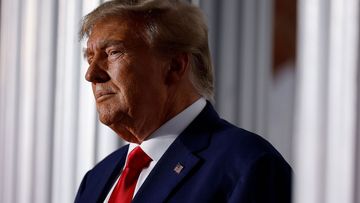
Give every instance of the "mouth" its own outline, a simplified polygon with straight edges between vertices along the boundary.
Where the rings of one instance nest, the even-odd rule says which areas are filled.
[[[97,91],[95,94],[96,101],[99,102],[100,102],[114,95],[115,95],[115,93],[108,91]]]

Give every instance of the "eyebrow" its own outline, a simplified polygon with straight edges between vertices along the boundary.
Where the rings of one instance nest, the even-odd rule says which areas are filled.
[[[117,45],[124,45],[124,41],[120,40],[103,40],[105,41],[101,41],[99,44],[100,49],[103,49],[110,46]]]
[[[124,41],[120,40],[102,40],[104,41],[100,41],[99,46],[100,49],[104,49],[104,48],[115,45],[120,45],[124,46]],[[90,52],[88,47],[84,47],[83,50],[83,57],[86,58],[89,56],[89,52]]]

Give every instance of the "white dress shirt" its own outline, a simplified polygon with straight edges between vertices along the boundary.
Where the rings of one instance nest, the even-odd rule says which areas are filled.
[[[134,194],[135,195],[149,174],[168,148],[180,134],[200,113],[204,108],[206,104],[206,100],[203,98],[198,99],[198,100],[171,119],[164,124],[153,133],[144,141],[140,144],[140,146],[142,149],[152,160],[148,168],[143,169],[139,176],[135,189]],[[119,179],[119,177],[109,192],[104,202],[107,203],[111,195],[111,194]],[[134,143],[130,143],[127,155],[136,147],[139,146],[138,144]]]

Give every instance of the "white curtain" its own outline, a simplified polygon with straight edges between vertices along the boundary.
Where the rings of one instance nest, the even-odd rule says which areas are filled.
[[[359,202],[359,186],[356,182],[356,165],[360,154],[356,154],[356,148],[360,147],[357,142],[359,135],[357,128],[359,121],[359,106],[357,102],[359,88],[359,0],[301,0],[299,4],[299,21],[298,60],[298,78],[295,132],[295,161],[294,168],[296,173],[295,180],[295,202],[300,203],[306,202],[311,203]]]

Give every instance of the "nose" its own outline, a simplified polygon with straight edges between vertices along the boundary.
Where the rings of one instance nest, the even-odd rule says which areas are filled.
[[[89,66],[89,67],[85,75],[85,79],[90,82],[97,83],[103,83],[109,80],[110,78],[110,77],[103,67],[100,66],[98,61],[93,61]]]

